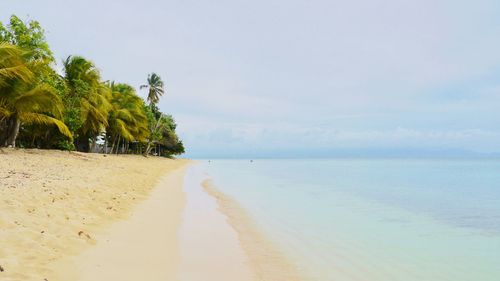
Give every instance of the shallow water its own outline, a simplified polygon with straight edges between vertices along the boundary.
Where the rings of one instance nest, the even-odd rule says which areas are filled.
[[[202,161],[202,166],[220,190],[234,198],[258,223],[267,236],[283,250],[310,280],[364,280],[375,281],[449,280],[458,281],[465,280],[500,281],[500,160],[393,160],[379,159],[361,160],[343,159],[337,160],[223,160]]]
[[[179,244],[181,257],[180,268],[177,280],[184,281],[214,280],[221,281],[247,281],[254,279],[250,268],[247,264],[247,259],[238,239],[236,231],[228,224],[224,215],[217,211],[217,204],[214,198],[203,192],[202,183],[207,177],[196,164],[187,170],[184,183],[184,191],[186,195],[186,206],[183,213],[182,224],[179,231]]]

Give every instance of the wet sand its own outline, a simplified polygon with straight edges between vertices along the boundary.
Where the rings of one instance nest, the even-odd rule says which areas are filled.
[[[239,242],[246,255],[251,270],[254,276],[255,280],[268,281],[295,281],[306,280],[301,275],[295,265],[290,262],[286,255],[279,250],[274,244],[269,241],[252,218],[248,214],[234,199],[218,190],[208,178],[201,183],[205,191],[211,196],[216,199],[218,206],[218,210],[225,215],[229,224],[237,233]]]
[[[179,281],[197,281],[201,280],[212,281],[247,281],[258,280],[249,264],[249,260],[239,241],[238,234],[229,224],[224,214],[219,212],[217,202],[203,190],[202,183],[204,176],[193,166],[187,171],[184,190],[187,198],[187,204],[183,215],[182,224],[179,232],[180,236],[181,259]]]

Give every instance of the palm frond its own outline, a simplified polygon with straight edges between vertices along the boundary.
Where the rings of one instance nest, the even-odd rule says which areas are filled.
[[[54,115],[59,118],[62,117],[63,104],[59,96],[56,92],[54,88],[46,84],[41,84],[28,91],[19,93],[13,100],[12,102],[17,111],[22,112],[48,112]]]
[[[6,118],[7,118],[12,115],[12,112],[5,107],[0,106],[0,121]]]
[[[30,124],[36,124],[48,126],[56,126],[61,134],[65,135],[66,136],[70,139],[72,140],[73,138],[72,134],[66,125],[62,121],[50,116],[40,113],[29,112],[25,112],[20,114],[20,118],[23,123]]]
[[[134,136],[130,133],[125,122],[123,120],[117,119],[116,122],[117,128],[120,135],[127,140],[130,141],[134,140]]]
[[[0,43],[0,86],[5,86],[9,81],[13,79],[17,79],[23,82],[29,82],[33,78],[33,74],[28,67],[25,62],[23,56],[26,54],[23,50],[16,46],[6,43]]]

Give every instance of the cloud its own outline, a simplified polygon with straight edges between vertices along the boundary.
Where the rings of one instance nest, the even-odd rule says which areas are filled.
[[[167,93],[160,103],[161,109],[173,114],[179,124],[180,133],[193,154],[229,150],[236,154],[247,150],[268,152],[278,148],[297,149],[349,149],[405,147],[416,149],[442,147],[491,152],[499,151],[500,97],[500,36],[499,2],[491,0],[465,1],[356,0],[352,1],[321,0],[221,1],[100,1],[94,0],[78,3],[56,0],[40,1],[26,0],[0,2],[0,17],[5,20],[12,12],[39,20],[47,30],[50,43],[59,59],[71,54],[82,54],[92,59],[102,71],[104,78],[139,85],[143,83],[149,72],[156,71],[166,81]],[[52,15],[57,8],[58,18]]]

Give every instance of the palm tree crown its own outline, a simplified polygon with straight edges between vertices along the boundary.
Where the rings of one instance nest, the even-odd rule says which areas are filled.
[[[159,98],[164,94],[164,84],[160,76],[159,77],[156,73],[152,73],[148,75],[148,76],[146,85],[142,85],[141,84],[140,89],[147,88],[148,90],[148,94],[147,99],[150,104],[156,104],[159,102]]]

